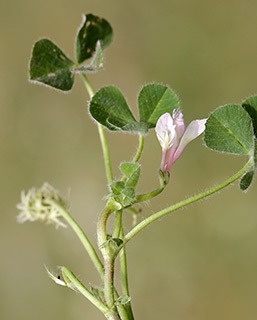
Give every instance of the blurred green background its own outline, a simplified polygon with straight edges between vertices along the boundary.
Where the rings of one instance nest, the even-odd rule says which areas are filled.
[[[257,0],[238,1],[174,0],[169,1],[75,0],[36,0],[32,1],[2,0],[0,14],[1,51],[0,98],[1,111],[0,124],[1,154],[0,166],[1,182],[1,225],[0,240],[1,252],[0,275],[0,318],[4,320],[47,319],[77,320],[88,319],[104,319],[99,311],[78,294],[54,284],[46,275],[44,263],[53,269],[59,265],[67,265],[85,283],[101,284],[97,274],[75,235],[68,229],[57,230],[52,226],[45,226],[38,223],[16,224],[17,211],[15,205],[19,202],[21,190],[41,186],[46,180],[66,195],[71,190],[72,213],[95,244],[97,218],[104,205],[102,198],[107,191],[102,158],[95,124],[88,116],[88,96],[78,77],[71,93],[65,94],[28,83],[28,64],[33,43],[41,37],[49,38],[59,45],[69,57],[74,58],[74,38],[83,13],[92,13],[106,18],[114,28],[114,41],[105,54],[105,70],[89,77],[95,90],[105,85],[117,85],[121,90],[136,113],[136,98],[141,86],[152,81],[170,85],[180,96],[186,122],[205,117],[218,106],[228,103],[239,103],[250,95],[257,93],[256,68],[257,46],[256,38],[257,20]],[[136,319],[146,320],[161,319],[192,320],[229,320],[256,319],[257,310],[256,191],[256,184],[244,195],[236,184],[223,192],[151,225],[128,244],[130,290]],[[160,198],[141,206],[143,218],[157,210],[220,182],[241,168],[245,159],[213,152],[202,146],[203,142],[199,139],[190,144],[172,170],[170,184]],[[158,186],[158,169],[161,157],[161,150],[153,131],[147,137],[141,163],[143,172],[138,189],[142,193]],[[130,135],[107,133],[115,176],[119,174],[118,166],[121,161],[131,159],[136,150],[137,138]],[[128,230],[132,219],[128,216],[126,220]]]

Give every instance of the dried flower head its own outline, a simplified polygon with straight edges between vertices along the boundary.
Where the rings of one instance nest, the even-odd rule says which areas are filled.
[[[59,226],[66,227],[66,226],[60,219],[61,215],[56,208],[51,205],[48,201],[53,200],[63,206],[66,206],[65,201],[61,197],[58,191],[53,188],[50,184],[44,183],[40,189],[32,188],[26,194],[23,190],[21,193],[21,202],[17,205],[17,209],[21,211],[17,217],[17,221],[20,223],[27,221],[32,221],[30,222],[39,221],[44,222],[47,224],[54,224],[58,228]]]

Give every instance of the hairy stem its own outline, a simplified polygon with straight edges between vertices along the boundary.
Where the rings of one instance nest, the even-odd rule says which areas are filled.
[[[141,156],[143,150],[144,144],[144,138],[140,133],[139,138],[139,144],[137,152],[135,156],[134,157],[133,162],[138,162]]]
[[[103,126],[102,125],[98,123],[98,125],[97,123],[100,140],[101,142],[104,159],[106,175],[108,183],[111,184],[113,180],[113,178],[111,166],[110,160],[109,151],[107,143],[106,137]]]
[[[117,207],[117,203],[111,198],[110,198],[107,203],[105,208],[102,213],[98,221],[97,228],[98,245],[101,249],[104,256],[105,251],[104,253],[105,248],[105,244],[107,240],[106,227],[107,221],[110,215],[114,212],[120,209],[120,207]]]
[[[237,173],[221,183],[205,191],[184,200],[168,207],[162,210],[157,212],[149,217],[145,219],[133,228],[124,238],[123,244],[120,246],[116,253],[116,256],[118,253],[129,240],[130,240],[138,233],[150,224],[156,220],[168,214],[173,212],[178,209],[182,208],[199,200],[207,197],[219,191],[232,183],[241,177],[247,170],[252,163],[252,160],[249,160],[245,166],[239,171]]]
[[[107,180],[109,184],[113,181],[112,171],[111,166],[110,160],[109,151],[105,134],[103,126],[101,124],[97,123],[100,140],[101,142],[102,150],[104,158],[105,168]],[[85,86],[88,92],[90,99],[94,96],[94,92],[92,87],[88,79],[85,74],[82,74],[81,76]]]
[[[121,251],[120,260],[121,275],[122,281],[122,295],[124,296],[128,296],[129,298],[128,280],[127,269],[127,265],[126,252],[124,247]],[[122,210],[118,210],[115,214],[115,221],[113,233],[112,237],[114,238],[118,238],[123,239],[124,233],[123,235],[122,220]],[[130,302],[128,302],[125,306],[127,319],[129,320],[133,320],[134,319],[132,311]]]
[[[116,310],[114,297],[116,293],[114,286],[114,259],[110,241],[107,240],[106,226],[108,219],[112,213],[118,210],[117,204],[111,197],[107,202],[106,206],[101,215],[98,222],[97,227],[98,244],[101,250],[104,260],[104,291],[105,299],[107,306],[115,312]]]
[[[107,304],[107,305],[110,309],[114,308],[114,264],[114,260],[110,251],[107,257],[107,255],[105,256],[104,265],[105,269],[104,288],[105,300]],[[108,250],[111,251],[111,249]]]
[[[76,277],[67,267],[62,267],[61,270],[65,277],[67,277],[72,284],[72,287],[75,288],[83,295],[100,310],[105,316],[109,314],[110,313],[110,309],[95,297]]]
[[[165,188],[168,183],[169,178],[169,174],[168,176],[168,180],[166,180],[166,177],[161,173],[163,172],[159,171],[159,175],[160,187],[148,193],[138,195],[135,200],[134,203],[138,203],[149,200],[155,197],[161,193]]]
[[[122,226],[122,210],[118,210],[117,212],[116,210],[115,216],[114,227],[112,237],[114,238],[118,238],[120,237],[120,233]]]
[[[133,203],[133,204],[138,203],[149,200],[155,197],[161,193],[164,190],[165,186],[166,185],[164,185],[148,193],[138,195]]]
[[[124,296],[130,297],[129,291],[128,280],[127,263],[126,250],[124,246],[121,250],[120,257],[121,276],[122,280],[122,292]],[[134,318],[132,310],[130,300],[125,306],[126,309],[130,320],[134,320]],[[124,236],[123,232],[123,229],[121,229],[120,236],[120,237],[122,240]]]
[[[57,209],[64,219],[70,226],[76,234],[89,255],[93,263],[101,277],[102,279],[104,276],[104,269],[103,265],[96,252],[91,243],[82,229],[66,209],[54,200],[48,200],[47,202]]]

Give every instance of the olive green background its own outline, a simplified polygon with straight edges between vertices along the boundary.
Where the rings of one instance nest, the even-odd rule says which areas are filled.
[[[71,93],[65,94],[28,83],[28,63],[33,43],[41,37],[51,38],[70,58],[74,58],[74,38],[83,13],[92,13],[106,18],[114,28],[114,42],[105,53],[105,71],[89,76],[95,90],[105,85],[119,86],[136,114],[136,98],[141,86],[150,82],[168,84],[177,92],[181,100],[186,123],[205,117],[218,106],[228,103],[239,103],[250,95],[257,94],[256,68],[257,46],[256,38],[257,20],[257,0],[219,0],[124,1],[120,0],[28,1],[2,0],[0,13],[1,61],[0,83],[1,87],[0,102],[1,109],[0,124],[1,155],[0,162],[1,191],[0,274],[0,318],[4,320],[51,319],[71,320],[104,319],[99,311],[78,294],[54,284],[46,275],[44,264],[55,270],[55,266],[66,265],[86,284],[101,285],[97,274],[79,242],[70,229],[58,229],[37,223],[16,224],[16,205],[19,201],[21,190],[41,186],[45,180],[61,191],[64,196],[70,194],[71,209],[74,216],[95,244],[97,219],[104,205],[103,196],[107,192],[105,175],[96,126],[88,115],[88,96],[79,77]],[[256,239],[257,213],[256,184],[246,194],[242,193],[236,183],[224,191],[161,220],[140,233],[127,247],[131,296],[136,319],[145,320],[165,319],[188,320],[255,320],[257,312],[257,287],[256,272],[257,262]],[[150,203],[142,205],[142,217],[224,180],[242,167],[246,159],[214,152],[204,147],[202,138],[191,143],[172,169],[170,183],[163,194]],[[147,136],[142,162],[142,174],[138,188],[140,192],[150,191],[158,185],[158,169],[161,158],[161,150],[153,131]],[[115,177],[119,175],[118,165],[122,160],[131,160],[136,150],[137,140],[135,136],[116,133],[107,133]],[[131,217],[126,213],[126,231],[130,227]],[[118,275],[117,286],[121,283]]]

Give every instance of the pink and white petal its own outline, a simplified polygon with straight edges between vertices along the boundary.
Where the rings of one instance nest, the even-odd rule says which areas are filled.
[[[162,158],[160,168],[162,172],[165,172],[165,166],[167,157],[168,149],[164,149],[162,152]]]
[[[170,171],[171,167],[174,162],[174,160],[173,162],[174,157],[177,147],[177,145],[173,144],[175,145],[172,145],[169,151],[167,162],[166,169],[165,171],[168,172]]]
[[[155,129],[157,136],[158,139],[162,147],[162,149],[169,149],[174,137],[175,133],[175,125],[173,124],[173,120],[170,114],[168,113],[164,113],[158,120]]]
[[[207,117],[206,119],[196,120],[192,121],[188,126],[185,131],[184,135],[183,135],[179,145],[176,151],[173,159],[173,163],[178,159],[184,150],[187,144],[196,138],[205,131],[205,124],[207,120]]]
[[[177,134],[177,138],[180,140],[183,135],[185,131],[185,124],[182,112],[176,109],[174,109],[173,112],[173,124],[177,126],[176,127],[175,129]]]
[[[161,115],[156,124],[155,130],[157,131],[155,132],[162,132],[168,130],[169,130],[169,128],[173,126],[173,120],[170,114],[168,112]]]

